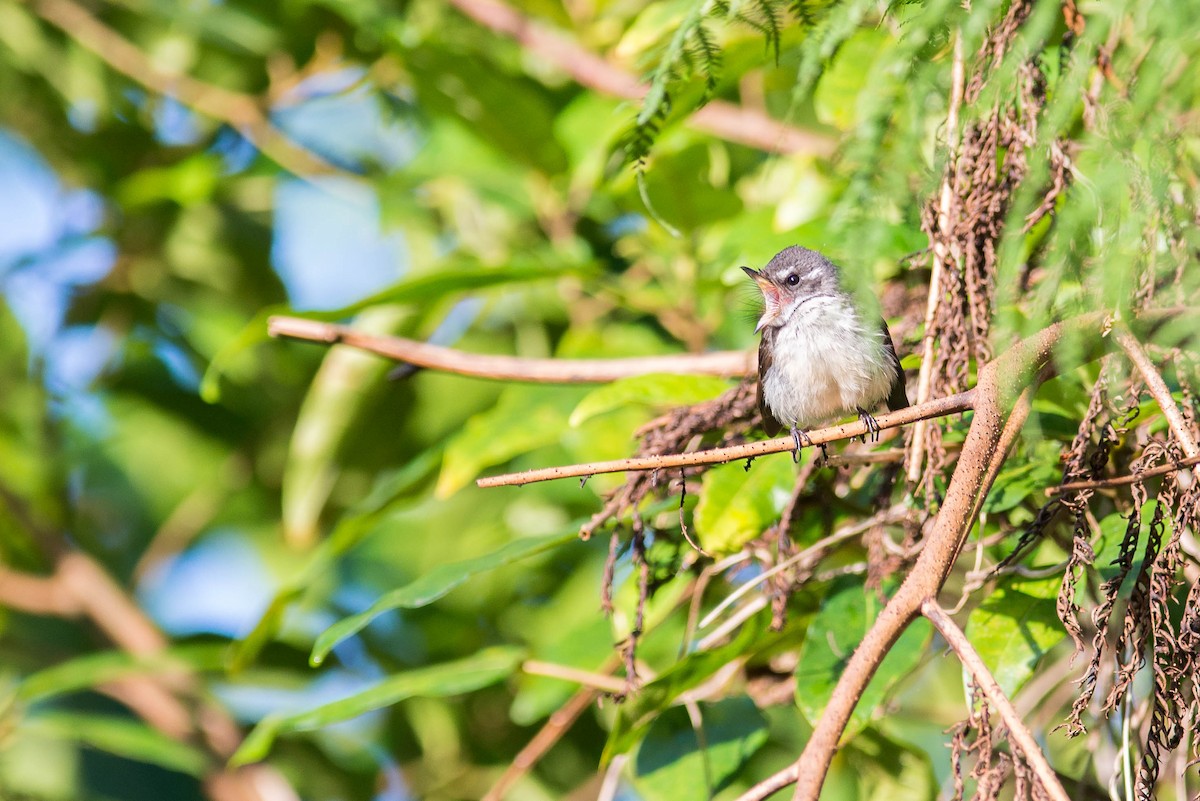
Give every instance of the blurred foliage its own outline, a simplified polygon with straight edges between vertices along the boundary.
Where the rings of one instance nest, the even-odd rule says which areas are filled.
[[[595,387],[496,384],[426,371],[389,381],[389,363],[341,348],[267,341],[266,316],[285,311],[482,352],[539,357],[613,357],[753,348],[753,290],[740,271],[797,242],[824,250],[863,288],[878,290],[907,368],[916,368],[929,274],[922,214],[943,176],[955,38],[986,82],[960,115],[965,128],[1020,100],[1021,65],[1035,63],[1045,100],[1035,141],[1016,143],[1039,155],[1015,190],[996,249],[994,350],[1058,318],[1097,308],[1125,313],[1161,288],[1163,306],[1196,298],[1199,6],[1189,0],[1102,0],[1082,6],[1087,26],[1073,31],[1059,1],[1038,0],[1010,50],[986,65],[977,52],[1010,7],[1007,3],[824,1],[527,2],[511,9],[572,43],[582,84],[550,52],[480,24],[492,0],[216,2],[0,0],[0,553],[5,570],[0,642],[0,797],[60,799],[204,798],[227,757],[192,734],[172,737],[138,715],[112,684],[128,677],[189,675],[180,697],[221,706],[249,731],[235,759],[269,761],[304,798],[479,799],[576,686],[569,678],[520,670],[523,659],[609,675],[636,618],[639,575],[620,528],[612,615],[599,611],[608,537],[573,538],[620,477],[482,491],[473,485],[480,473],[622,457],[634,451],[638,428],[668,408],[719,396],[728,381],[653,375]],[[783,456],[710,470],[684,498],[645,507],[654,588],[638,652],[643,684],[629,699],[591,704],[509,797],[563,798],[613,769],[634,798],[733,797],[794,758],[882,598],[858,540],[841,547],[788,603],[782,632],[763,603],[726,639],[695,620],[756,574],[758,539],[787,506],[796,468]],[[910,629],[883,665],[830,772],[829,798],[933,798],[952,785],[943,731],[965,714],[960,669],[920,626]],[[1061,373],[1039,394],[1027,434],[984,506],[978,559],[999,562],[1037,511],[1087,406],[1094,368]],[[1018,694],[1045,664],[1068,679],[1053,578],[1016,576],[973,596],[966,630],[1007,690]],[[68,552],[87,553],[166,636],[166,651],[138,654],[103,624],[127,622],[129,612],[45,608],[11,576],[56,579]],[[814,472],[801,497],[792,538],[800,549],[876,511],[880,469]],[[714,134],[692,112],[727,102],[814,136],[811,151],[767,152]],[[1098,723],[1104,740],[1091,755],[1063,760],[1071,779],[1106,788],[1121,733]],[[644,104],[606,95],[586,52],[648,85]],[[1027,231],[1023,223],[1047,195],[1055,148],[1070,153],[1069,187],[1049,199],[1054,214]],[[1046,536],[1025,560],[1040,569],[1063,562],[1070,537]],[[1097,568],[1106,571],[1124,520],[1109,501]],[[1167,346],[1192,336],[1187,325],[1166,325],[1155,334]],[[698,557],[680,536],[685,517],[710,557]],[[1170,380],[1180,399],[1193,366],[1179,361]],[[1162,432],[1160,412],[1148,403],[1138,424]],[[954,419],[943,441],[952,448],[967,423]]]

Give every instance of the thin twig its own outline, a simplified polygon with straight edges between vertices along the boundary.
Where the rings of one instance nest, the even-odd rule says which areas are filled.
[[[791,436],[688,453],[641,457],[538,469],[477,479],[477,485],[484,488],[521,485],[550,480],[607,473],[657,470],[666,468],[724,463],[796,450]],[[880,415],[875,420],[879,429],[895,428],[918,420],[964,412],[973,408],[974,389],[965,392]],[[865,435],[869,432],[864,422],[856,420],[848,423],[807,432],[809,441],[814,446]]]
[[[640,100],[649,88],[632,75],[582,47],[570,38],[523,15],[506,4],[490,0],[450,0],[461,12],[494,31],[512,37],[528,52],[564,71],[580,84],[600,92],[631,100]],[[827,156],[832,154],[836,146],[835,140],[825,135],[800,129],[775,119],[760,111],[719,100],[713,100],[690,116],[690,124],[726,140],[770,152],[799,153]]]
[[[939,201],[939,226],[942,231],[951,231],[950,215],[953,209],[952,173],[956,168],[960,140],[958,120],[964,94],[965,71],[962,35],[960,30],[955,36],[951,91],[946,124],[947,148],[947,174],[943,179]],[[916,401],[919,405],[930,398],[934,362],[933,353],[935,342],[933,327],[943,295],[942,274],[946,257],[940,240],[935,239],[930,242],[933,252],[932,265],[924,326],[922,362],[919,370]],[[908,461],[908,482],[915,485],[922,476],[925,445],[925,421],[920,421],[912,428],[911,455]]]
[[[1142,376],[1148,390],[1159,406],[1187,459],[1200,458],[1200,448],[1161,374],[1149,357],[1141,343],[1126,329],[1122,327],[1114,331],[1116,340]],[[1192,469],[1193,477],[1200,481],[1200,463]]]
[[[600,693],[595,688],[585,687],[576,692],[568,701],[552,713],[537,734],[521,749],[496,782],[483,797],[481,801],[501,801],[516,782],[529,771],[595,701]],[[614,658],[605,663],[605,669],[614,670],[617,664]]]
[[[1035,739],[982,659],[953,619],[931,597],[921,605],[921,612],[935,627],[971,674],[975,684],[983,693],[1004,722],[1009,732],[1009,738],[1019,749],[1026,762],[1030,765],[1042,786],[1042,790],[1053,801],[1071,801]]]
[[[1141,482],[1149,478],[1170,474],[1194,466],[1200,465],[1200,455],[1176,461],[1173,463],[1146,470],[1139,473],[1091,481],[1072,482],[1045,489],[1046,495],[1052,497],[1062,494],[1129,485]]]
[[[275,127],[255,97],[199,81],[187,75],[165,71],[134,44],[106,25],[73,0],[38,0],[31,5],[39,16],[62,30],[81,46],[94,54],[114,70],[153,92],[176,99],[182,104],[206,116],[226,123],[247,135],[261,151],[285,169],[299,176],[336,173],[345,176],[350,175],[292,140]]]
[[[567,666],[535,660],[527,660],[522,664],[521,669],[524,673],[567,681],[578,684],[584,687],[615,694],[619,694],[625,691],[627,687],[625,680],[616,678],[610,675],[583,670]]]
[[[783,571],[800,564],[816,563],[832,548],[843,541],[866,531],[882,522],[894,522],[904,511],[899,507],[893,507],[862,521],[841,528],[769,569],[753,577],[736,588],[700,621],[697,628],[702,629],[710,625],[726,608],[755,587]]]
[[[738,377],[750,374],[756,369],[755,353],[736,351],[611,359],[544,359],[471,353],[399,337],[374,335],[345,326],[294,317],[274,316],[268,320],[268,333],[273,336],[330,344],[344,344],[382,356],[421,367],[492,380],[538,383],[602,383],[649,373],[668,373]]]
[[[905,450],[900,448],[893,448],[879,451],[868,451],[850,452],[839,454],[832,454],[825,459],[823,466],[832,467],[856,465],[894,463],[905,459]]]
[[[768,606],[769,600],[766,595],[759,595],[747,602],[715,629],[697,642],[695,648],[696,652],[707,651],[722,641],[731,633],[756,614]]]

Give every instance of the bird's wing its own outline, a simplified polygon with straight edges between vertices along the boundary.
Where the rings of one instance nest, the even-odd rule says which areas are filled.
[[[896,352],[892,338],[885,320],[881,320],[885,357],[895,368],[896,376],[891,387],[887,402],[888,409],[893,411],[910,406],[906,393],[906,386],[905,375]]]
[[[772,365],[772,347],[774,336],[774,328],[767,328],[763,331],[758,354],[758,374],[757,403],[762,419],[762,427],[768,436],[774,436],[778,434],[783,426],[771,413],[765,402],[763,394],[763,386],[766,376]]]

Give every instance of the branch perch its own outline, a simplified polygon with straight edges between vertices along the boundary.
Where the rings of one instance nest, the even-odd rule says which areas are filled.
[[[978,383],[974,390],[975,413],[942,506],[930,530],[917,561],[851,657],[799,760],[744,793],[738,801],[761,801],[789,784],[796,783],[795,801],[817,801],[831,761],[855,706],[888,651],[929,599],[935,599],[950,572],[970,528],[976,508],[1003,454],[1002,444],[1013,435],[1008,424],[1018,397],[1050,362],[1058,342],[1067,334],[1086,335],[1098,340],[1103,316],[1091,314],[1055,324],[1020,342],[980,369]]]
[[[709,464],[719,464],[777,453],[795,451],[795,444],[791,436],[689,453],[623,459],[546,468],[477,479],[477,485],[483,488],[529,484],[542,481],[607,473],[641,471]],[[880,415],[875,419],[879,429],[895,428],[918,420],[964,412],[972,408],[974,390]],[[806,432],[813,446],[854,437],[863,437],[869,432],[864,422],[856,421]]]
[[[998,713],[1008,730],[1010,738],[1033,770],[1047,796],[1054,801],[1071,801],[1029,729],[1025,726],[1019,714],[964,633],[946,611],[931,598],[922,603],[921,612],[935,627],[971,674],[975,683]]]
[[[268,333],[272,336],[329,344],[344,344],[392,359],[421,367],[492,380],[538,383],[605,383],[624,378],[652,373],[665,373],[735,377],[747,375],[756,370],[756,353],[743,351],[728,351],[694,355],[685,354],[617,359],[542,359],[500,355],[475,354],[405,338],[370,334],[346,326],[287,316],[273,316],[268,321]]]

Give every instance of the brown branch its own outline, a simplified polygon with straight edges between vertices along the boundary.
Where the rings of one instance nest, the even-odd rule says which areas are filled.
[[[0,563],[0,605],[34,615],[73,618],[82,614],[83,607],[72,593],[68,592],[54,576],[41,576],[16,571]]]
[[[516,782],[538,762],[600,695],[600,691],[590,687],[584,687],[577,692],[561,707],[553,712],[539,731],[521,750],[496,782],[483,797],[481,801],[501,801]],[[618,659],[610,657],[600,669],[605,672],[610,672],[618,666]]]
[[[667,468],[724,463],[796,450],[791,436],[773,439],[695,452],[632,458],[538,469],[477,479],[477,485],[484,488],[491,487],[521,485],[542,481],[607,473],[657,470]],[[895,428],[917,420],[963,412],[972,408],[973,390],[881,415],[875,418],[879,429]],[[806,432],[813,446],[866,435],[869,429],[861,420]]]
[[[1115,332],[1115,339],[1142,376],[1147,388],[1159,406],[1187,459],[1200,458],[1200,448],[1163,378],[1136,337],[1126,329],[1118,328]],[[1195,466],[1192,471],[1195,478],[1200,480],[1200,466]]]
[[[969,530],[982,493],[987,491],[987,479],[1006,436],[1007,423],[1016,399],[1050,361],[1057,344],[1065,334],[1090,335],[1096,338],[1103,318],[1096,313],[1055,324],[1016,345],[980,369],[974,400],[974,416],[943,503],[912,569],[882,611],[850,659],[799,760],[744,793],[738,801],[759,801],[791,783],[797,783],[796,801],[816,801],[837,746],[858,700],[885,656],[928,599],[935,598],[949,574]]]
[[[1173,473],[1193,466],[1200,465],[1200,453],[1198,455],[1180,460],[1173,463],[1146,470],[1139,473],[1092,481],[1084,481],[1068,483],[1054,487],[1050,487],[1045,490],[1047,496],[1052,497],[1062,494],[1136,484],[1150,478]]]
[[[946,611],[931,598],[926,600],[921,607],[921,613],[933,624],[973,677],[974,682],[998,713],[1008,730],[1010,739],[1016,746],[1037,777],[1046,795],[1053,801],[1070,801],[1068,796],[1035,739],[1006,695],[964,633]]]
[[[27,575],[0,565],[0,604],[33,614],[70,618],[87,618],[119,648],[135,655],[161,653],[170,643],[127,592],[89,554],[66,547],[60,538],[27,517],[20,498],[0,484],[0,500],[26,525],[40,550],[55,563],[55,571],[47,576]],[[199,740],[215,758],[204,783],[207,795],[215,801],[297,801],[295,791],[275,769],[264,765],[230,769],[223,764],[242,741],[240,729],[226,711],[204,697],[194,675],[182,670],[127,677],[98,686],[97,690],[120,701],[150,725],[171,738],[187,742]]]
[[[270,120],[257,99],[252,96],[202,82],[187,75],[165,71],[135,45],[99,20],[73,0],[37,0],[30,5],[40,17],[59,28],[78,44],[98,57],[110,67],[140,85],[156,93],[174,98],[184,105],[206,116],[228,124],[246,134],[261,151],[286,170],[299,176],[334,173],[349,175],[312,152],[300,146],[280,131]]]
[[[462,13],[494,31],[511,37],[529,52],[561,69],[582,85],[600,92],[631,100],[640,100],[649,88],[635,77],[581,46],[570,38],[531,19],[505,4],[494,0],[450,0]],[[729,141],[772,152],[805,153],[821,156],[832,155],[836,144],[831,137],[790,126],[761,112],[714,99],[691,116],[691,123],[696,127]]]
[[[370,334],[345,326],[293,317],[273,316],[268,321],[268,333],[273,336],[330,344],[343,344],[416,366],[486,379],[538,383],[604,383],[623,378],[657,372],[735,377],[747,375],[756,369],[755,354],[751,352],[729,351],[696,355],[686,354],[618,359],[540,359],[501,355],[475,354],[403,338]]]

